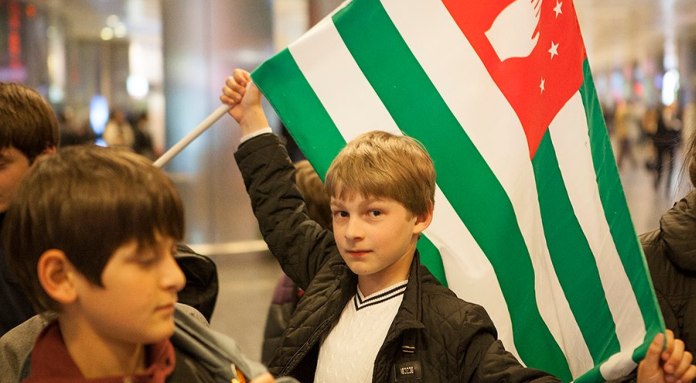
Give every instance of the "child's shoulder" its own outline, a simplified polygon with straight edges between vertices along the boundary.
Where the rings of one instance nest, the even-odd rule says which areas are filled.
[[[441,285],[424,284],[421,290],[422,313],[424,317],[428,322],[437,323],[447,323],[454,327],[467,326],[474,326],[493,327],[492,321],[483,307],[477,304],[465,301],[458,297],[448,288]]]

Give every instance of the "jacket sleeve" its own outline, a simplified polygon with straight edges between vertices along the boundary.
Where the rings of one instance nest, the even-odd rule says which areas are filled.
[[[490,318],[483,307],[474,304],[475,307],[466,311],[466,326],[461,327],[458,333],[463,335],[464,342],[461,346],[460,353],[459,368],[464,374],[460,380],[475,383],[485,383],[504,382],[508,383],[523,382],[560,382],[557,378],[543,371],[523,366],[514,355],[506,351],[501,341],[497,339],[497,332]]]
[[[511,383],[516,382],[547,382],[552,383],[561,382],[557,378],[543,371],[522,366],[518,360],[510,353],[505,350],[502,344],[499,340],[495,340],[488,346],[487,350],[483,355],[476,370],[473,381],[478,383],[507,382]]]
[[[0,383],[14,383],[22,381],[29,375],[31,354],[35,341],[46,326],[56,318],[51,313],[42,315],[36,315],[27,320],[5,334],[0,339]]]
[[[317,223],[309,218],[303,198],[294,181],[294,168],[284,147],[274,134],[263,134],[242,143],[234,155],[244,180],[247,191],[250,197],[253,211],[258,221],[261,232],[273,256],[277,258],[284,272],[302,288],[306,288],[323,263],[337,252],[332,233],[324,229]]]

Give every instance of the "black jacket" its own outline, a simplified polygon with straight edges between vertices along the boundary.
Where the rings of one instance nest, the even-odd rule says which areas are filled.
[[[16,326],[33,316],[35,313],[30,301],[23,291],[18,281],[14,278],[14,274],[9,270],[5,260],[4,246],[0,246],[0,336],[1,336]],[[0,229],[1,231],[6,213],[0,213]]]
[[[320,342],[337,322],[345,305],[357,291],[357,277],[350,270],[340,256],[331,231],[327,231],[308,217],[302,198],[293,181],[294,168],[278,139],[273,134],[266,134],[251,139],[240,146],[235,156],[243,176],[264,238],[283,269],[305,292],[284,334],[284,338],[269,366],[272,374],[291,375],[303,382],[313,382]],[[504,350],[492,322],[483,308],[458,299],[453,292],[443,286],[421,265],[417,253],[412,264],[407,288],[401,305],[376,358],[373,374],[373,382],[481,382],[556,381],[552,377],[540,371],[522,367],[514,356]]]
[[[692,353],[696,352],[696,191],[691,191],[688,195],[678,202],[661,217],[659,229],[641,235],[640,239],[647,261],[658,300],[665,322],[666,327],[674,331],[676,337],[685,341],[686,349]]]

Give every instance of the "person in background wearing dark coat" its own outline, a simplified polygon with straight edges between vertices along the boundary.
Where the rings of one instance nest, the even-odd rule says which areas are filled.
[[[60,139],[59,126],[55,113],[43,97],[36,91],[23,85],[11,83],[0,83],[0,230],[9,205],[15,197],[17,187],[26,172],[39,155],[56,152]],[[5,253],[0,248],[0,336],[32,316],[34,312],[28,299],[15,279],[14,273],[9,271],[5,262]]]
[[[661,217],[659,228],[640,236],[640,241],[644,251],[666,327],[672,329],[677,337],[684,341],[686,349],[692,353],[696,352],[696,189],[692,190]],[[685,168],[688,172],[692,185],[696,185],[696,135],[694,135],[685,156]]]
[[[656,130],[652,137],[653,144],[655,151],[654,176],[654,189],[658,190],[661,184],[663,177],[663,173],[666,172],[666,182],[665,189],[668,193],[671,187],[672,175],[674,167],[674,161],[676,157],[676,152],[681,143],[681,138],[682,130],[681,121],[678,117],[675,104],[668,107],[660,106],[657,111],[656,117]]]
[[[330,165],[325,178],[326,189],[331,197],[333,231],[325,229],[309,218],[302,196],[293,181],[294,168],[283,146],[270,129],[261,104],[261,95],[246,71],[237,69],[226,81],[220,100],[231,107],[229,113],[240,125],[243,139],[235,155],[264,238],[283,269],[305,292],[284,334],[284,338],[268,368],[273,374],[292,376],[303,382],[330,383],[422,381],[430,383],[447,382],[557,382],[556,378],[544,372],[522,366],[497,338],[495,327],[483,307],[462,300],[438,282],[419,261],[415,242],[432,220],[435,185],[435,172],[431,158],[418,142],[408,137],[374,131],[363,134],[347,144]],[[668,336],[668,352],[660,353],[665,335],[657,334],[638,370],[638,383],[689,382],[696,376],[696,366],[691,365],[692,355],[683,351],[683,343]]]

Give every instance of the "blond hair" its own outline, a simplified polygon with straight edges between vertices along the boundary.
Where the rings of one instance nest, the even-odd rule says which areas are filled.
[[[398,201],[413,214],[418,215],[431,211],[433,207],[436,175],[433,162],[426,150],[417,140],[407,136],[401,136],[381,131],[371,131],[357,137],[341,150],[328,169],[325,181],[326,191],[333,197],[344,198],[355,192],[363,196],[384,197]]]

